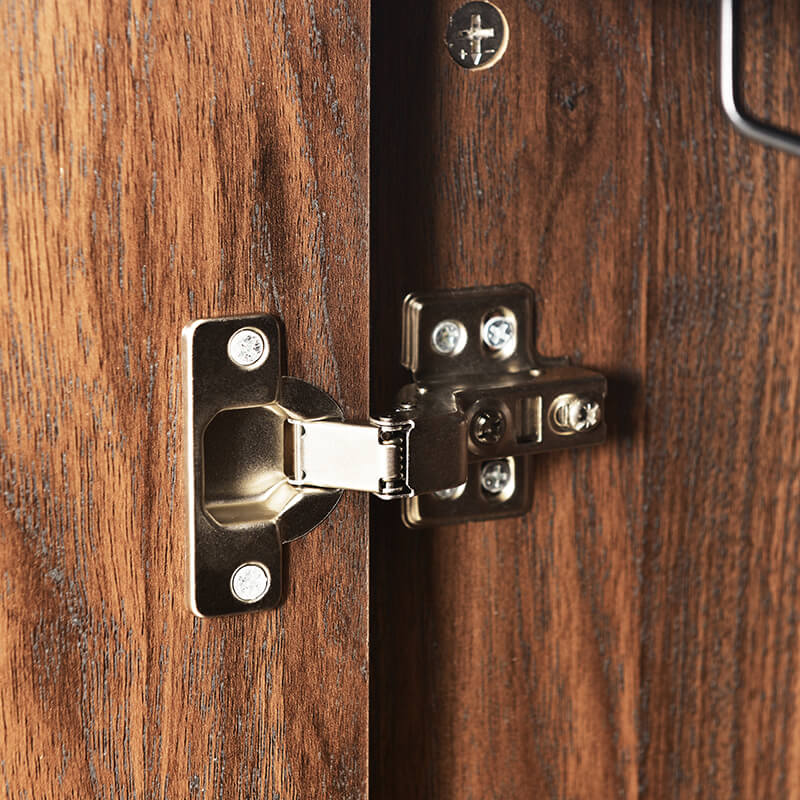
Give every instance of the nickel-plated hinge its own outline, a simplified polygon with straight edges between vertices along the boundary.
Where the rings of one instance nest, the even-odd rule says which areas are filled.
[[[415,380],[399,392],[396,405],[388,414],[361,424],[343,420],[341,409],[327,393],[303,381],[284,376],[281,361],[281,329],[277,319],[268,315],[197,321],[184,330],[187,461],[189,501],[189,591],[191,608],[201,617],[274,607],[281,599],[281,546],[317,526],[333,509],[344,490],[370,492],[383,499],[400,499],[403,522],[413,527],[526,514],[532,502],[531,456],[546,451],[604,441],[606,378],[595,372],[571,365],[564,359],[543,359],[534,352],[534,297],[530,287],[519,285],[433,292],[406,297],[403,313],[402,360]]]

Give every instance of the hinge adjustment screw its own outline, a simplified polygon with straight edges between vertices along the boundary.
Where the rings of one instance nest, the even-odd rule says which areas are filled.
[[[470,432],[473,440],[476,444],[483,445],[495,445],[501,441],[506,431],[506,421],[503,413],[495,409],[484,409],[476,413],[472,420]]]
[[[551,420],[557,430],[563,432],[583,432],[593,429],[600,423],[602,414],[600,404],[592,398],[572,395],[562,395],[554,401],[551,413]]]

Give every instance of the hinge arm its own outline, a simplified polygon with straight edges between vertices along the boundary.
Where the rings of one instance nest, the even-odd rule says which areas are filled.
[[[345,489],[370,492],[382,499],[408,497],[446,489],[465,482],[467,474],[466,424],[464,414],[455,407],[431,408],[429,404],[407,404],[388,415],[363,424],[333,421],[311,421],[288,419],[284,438],[286,475],[293,486]]]
[[[331,421],[303,421],[289,419],[287,423],[285,440],[286,472],[292,485],[297,486],[344,489],[374,493],[380,496],[392,496],[403,495],[403,463],[406,457],[407,439],[405,430],[388,430],[376,423],[361,424]]]

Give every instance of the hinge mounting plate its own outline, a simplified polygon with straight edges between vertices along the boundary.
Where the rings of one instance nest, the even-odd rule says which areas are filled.
[[[605,414],[606,379],[602,374],[569,364],[566,358],[546,358],[536,354],[534,292],[525,284],[501,286],[439,291],[408,295],[403,306],[402,362],[412,373],[415,382],[401,390],[398,399],[409,403],[434,394],[452,396],[465,418],[468,471],[466,482],[453,490],[419,494],[403,499],[403,520],[410,528],[515,516],[526,513],[532,505],[532,456],[538,453],[600,443],[606,436]],[[442,353],[435,340],[443,321],[454,323],[463,336],[455,354]],[[595,415],[590,421],[573,418],[588,409]]]

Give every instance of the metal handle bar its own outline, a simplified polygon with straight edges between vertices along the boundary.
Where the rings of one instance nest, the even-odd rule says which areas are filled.
[[[779,128],[750,116],[741,102],[736,79],[738,71],[739,59],[737,49],[738,33],[736,21],[736,0],[721,0],[720,55],[721,72],[720,79],[722,105],[729,119],[739,133],[766,146],[776,148],[793,155],[800,155],[800,136],[790,131]]]

